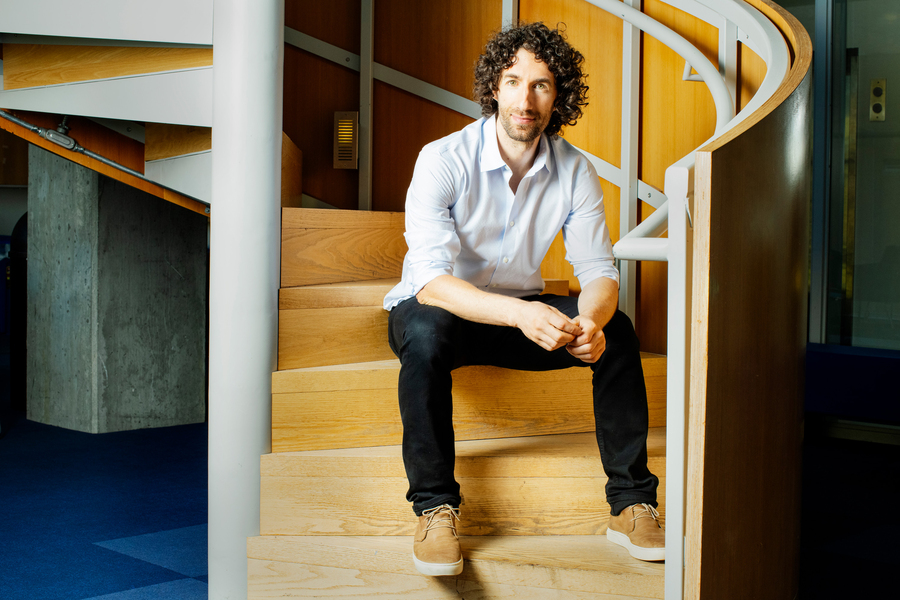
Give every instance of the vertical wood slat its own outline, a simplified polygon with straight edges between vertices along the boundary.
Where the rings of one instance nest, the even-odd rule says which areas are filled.
[[[807,279],[807,214],[811,180],[810,130],[811,108],[811,44],[799,24],[786,13],[761,2],[753,2],[784,31],[791,28],[796,60],[788,80],[761,112],[698,153],[695,179],[690,431],[687,486],[685,599],[795,598],[798,590],[800,471],[802,434],[803,364],[806,335]]]

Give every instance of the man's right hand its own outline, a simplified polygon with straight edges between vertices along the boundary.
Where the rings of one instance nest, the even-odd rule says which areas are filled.
[[[515,318],[515,325],[530,339],[546,350],[552,351],[567,345],[583,332],[578,324],[555,308],[540,302],[522,302],[517,311]]]

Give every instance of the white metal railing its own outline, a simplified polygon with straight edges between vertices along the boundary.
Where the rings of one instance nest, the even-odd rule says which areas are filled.
[[[667,201],[639,225],[624,233],[614,248],[614,255],[621,260],[668,261],[667,340],[666,559],[665,573],[665,600],[679,600],[683,597],[685,554],[686,455],[690,337],[690,306],[689,255],[691,248],[690,206],[693,195],[693,172],[695,149],[667,169],[664,190]],[[672,49],[686,60],[684,79],[706,82],[715,101],[717,120],[715,132],[701,147],[735,126],[750,115],[775,93],[788,73],[790,55],[781,34],[768,19],[751,6],[739,0],[667,0],[670,5],[710,21],[720,32],[720,71],[711,72],[705,56],[698,62],[694,48],[679,36],[671,36],[667,29],[641,13],[634,24]],[[739,40],[749,46],[766,62],[767,72],[762,84],[746,107],[736,115],[724,106],[723,86],[730,102],[735,92],[736,48]],[[622,4],[613,0],[587,0],[594,4],[629,21],[636,15]],[[690,77],[691,67],[697,70],[699,77]],[[669,238],[658,238],[667,229]]]
[[[719,63],[716,67],[701,52],[681,36],[637,9],[642,0],[585,0],[624,21],[621,168],[582,150],[601,177],[621,188],[621,237],[613,249],[622,273],[620,305],[633,318],[635,297],[634,272],[626,261],[664,261],[668,263],[666,511],[666,535],[665,600],[683,599],[684,572],[685,494],[690,305],[689,258],[691,250],[691,203],[693,196],[694,157],[697,150],[734,127],[763,105],[782,84],[790,67],[790,54],[781,33],[763,14],[742,0],[664,0],[670,5],[713,25],[719,32]],[[638,29],[660,41],[685,59],[684,80],[706,83],[716,109],[716,126],[712,137],[667,168],[662,192],[637,179],[638,114],[631,108],[637,105],[640,47],[632,28]],[[368,45],[371,40],[371,0],[363,0],[363,58],[286,27],[285,42],[359,72],[369,81],[360,88],[368,90],[374,78],[476,119],[482,115],[477,103],[372,61]],[[765,62],[767,71],[762,84],[747,105],[736,114],[736,79],[738,42],[747,46]],[[503,26],[518,22],[518,1],[502,0]],[[370,172],[360,174],[360,208],[369,207]],[[639,224],[635,223],[638,201],[646,202],[657,210]],[[369,124],[361,111],[360,120],[361,147],[371,141],[362,139]],[[371,102],[369,92],[362,92],[364,106]],[[360,161],[360,170],[372,167]],[[658,237],[668,230],[668,238]]]

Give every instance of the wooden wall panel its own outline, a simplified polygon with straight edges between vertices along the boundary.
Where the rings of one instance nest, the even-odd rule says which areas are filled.
[[[404,211],[405,197],[419,152],[424,145],[463,128],[474,120],[451,110],[440,106],[380,82],[376,82],[374,98],[373,151],[373,209],[380,211]]]
[[[285,0],[285,22],[286,26],[358,55],[360,51],[360,0],[329,0],[325,2],[306,0]]]
[[[354,209],[358,206],[358,170],[333,169],[333,127],[335,111],[357,111],[359,107],[359,77],[358,73],[307,53],[292,46],[286,44],[284,62],[284,87],[283,130],[300,149],[304,157],[303,192],[339,208]]]
[[[211,127],[188,126],[169,124],[153,123],[147,122],[145,126],[145,141],[144,160],[149,161],[173,157],[193,153],[211,150]]]
[[[114,131],[87,118],[74,116],[68,118],[67,125],[70,129],[67,134],[83,147],[122,165],[139,172],[144,173],[144,145],[133,139]],[[11,111],[17,116],[29,123],[48,129],[55,130],[62,120],[60,115],[23,111]],[[76,154],[56,146],[68,154]]]
[[[762,110],[698,154],[695,183],[691,351],[690,426],[686,523],[686,599],[793,599],[798,593],[801,461],[808,266],[808,211],[811,183],[811,43],[801,29],[796,61],[788,80]],[[800,25],[784,11],[765,2],[752,2],[777,23]]]
[[[375,37],[374,41],[375,61],[379,63],[467,98],[472,98],[473,82],[473,68],[490,34],[501,27],[502,7],[501,0],[455,0],[451,3],[427,2],[420,0],[395,0],[388,2],[375,2]]]
[[[28,186],[28,143],[10,132],[0,129],[0,186]]]
[[[4,44],[3,85],[6,90],[84,81],[197,67],[212,66],[212,48],[181,48],[41,45],[27,44]]]
[[[682,81],[684,60],[673,51],[650,36],[643,34],[642,115],[640,165],[640,179],[660,189],[664,186],[666,168],[708,139],[715,130],[715,110],[710,93],[703,82]],[[665,263],[642,262],[639,266],[639,292],[635,325],[644,351],[666,353],[667,301],[667,267]],[[693,16],[656,0],[645,0],[644,12],[671,28],[697,47],[715,64],[717,64],[718,30]],[[641,202],[640,219],[646,218],[655,209]]]
[[[750,48],[743,44],[739,44],[739,58],[738,91],[739,109],[742,110],[753,97],[761,85],[765,76],[767,71],[765,62],[754,52]]]

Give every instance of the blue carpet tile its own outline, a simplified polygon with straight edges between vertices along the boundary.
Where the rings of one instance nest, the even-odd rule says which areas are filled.
[[[90,598],[149,598],[194,599],[206,597],[207,429],[205,424],[94,435],[81,433],[18,419],[0,441],[0,597],[4,600],[82,600]]]
[[[194,579],[184,579],[175,581],[101,596],[96,596],[88,600],[206,600],[208,596],[207,585]]]
[[[96,545],[112,550],[182,574],[188,577],[202,577],[207,575],[207,525],[196,526],[96,543]]]

